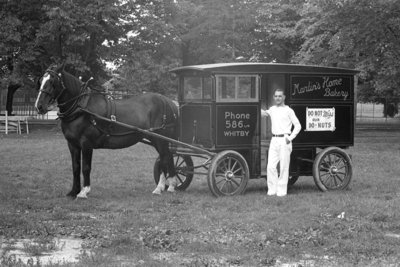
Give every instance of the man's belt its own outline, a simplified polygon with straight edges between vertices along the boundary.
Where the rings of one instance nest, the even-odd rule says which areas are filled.
[[[272,134],[273,137],[283,137],[286,135],[284,134],[277,134],[279,135]]]

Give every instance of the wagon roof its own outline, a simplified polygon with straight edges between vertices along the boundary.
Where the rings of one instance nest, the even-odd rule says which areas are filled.
[[[238,63],[218,63],[212,64],[194,65],[178,67],[171,70],[173,72],[179,74],[187,72],[202,72],[210,74],[215,73],[316,73],[339,74],[349,74],[353,75],[358,73],[359,71],[352,69],[329,67],[310,65],[287,64],[277,63],[255,63],[242,62]]]

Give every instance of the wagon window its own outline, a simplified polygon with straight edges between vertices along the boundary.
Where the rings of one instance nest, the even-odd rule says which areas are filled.
[[[184,80],[184,98],[190,100],[197,99],[201,99],[201,94],[202,86],[201,77],[185,77]]]
[[[221,102],[253,102],[258,101],[258,76],[254,75],[217,75],[217,100]]]
[[[183,87],[184,95],[184,99],[187,100],[199,100],[206,99],[210,100],[211,98],[211,89],[212,85],[211,78],[197,77],[184,77]]]
[[[203,99],[207,99],[209,100],[211,99],[212,91],[212,81],[210,77],[208,78],[203,78]]]

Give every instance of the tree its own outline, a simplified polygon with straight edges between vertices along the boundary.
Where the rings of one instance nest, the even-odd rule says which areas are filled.
[[[180,51],[183,65],[210,63],[225,61],[226,62],[249,59],[252,54],[250,49],[251,33],[255,26],[255,19],[254,15],[258,1],[250,0],[203,0],[199,1],[191,0],[180,0],[178,3],[178,12],[173,22],[180,44]]]
[[[254,32],[253,40],[254,56],[256,60],[261,61],[287,63],[291,62],[293,55],[299,50],[303,40],[300,31],[295,27],[301,18],[301,11],[305,1],[291,0],[269,0],[267,1],[261,1],[262,5],[257,9],[256,16],[257,26]]]
[[[131,14],[131,19],[130,23],[132,27],[127,37],[121,38],[116,46],[117,55],[114,55],[114,62],[117,67],[116,75],[127,92],[133,94],[137,94],[144,91],[149,92],[156,92],[167,95],[174,98],[176,94],[176,89],[169,73],[170,69],[179,65],[179,59],[176,42],[177,36],[171,21],[176,11],[176,6],[173,0],[159,0],[155,1],[135,1],[130,3],[135,6],[130,8],[134,13]]]
[[[360,91],[359,95],[366,101],[373,101],[377,99],[398,98],[400,94],[400,16],[400,2],[395,0],[310,0],[304,5],[302,19],[297,23],[297,28],[302,29],[304,41],[294,60],[300,63],[309,63],[349,67],[355,67],[361,71],[359,76],[364,85],[360,88],[367,88]],[[373,94],[365,89],[373,89]]]
[[[35,49],[35,38],[36,30],[43,21],[43,14],[39,11],[43,1],[37,0],[30,1],[26,0],[18,0],[14,1],[8,0],[4,0],[0,2],[0,26],[2,30],[0,33],[0,50],[1,56],[0,63],[0,67],[2,71],[0,77],[2,84],[7,90],[7,98],[6,109],[8,114],[12,115],[12,106],[13,96],[16,91],[23,86],[34,86],[34,76],[38,74],[37,69],[38,62],[37,58],[40,52]]]
[[[2,56],[1,64],[3,84],[7,84],[8,90],[7,110],[11,114],[12,95],[20,87],[30,82],[30,87],[34,87],[34,80],[38,78],[51,63],[63,61],[67,62],[67,69],[76,75],[83,76],[85,80],[92,76],[100,82],[108,77],[104,67],[104,61],[113,54],[112,49],[121,37],[127,34],[133,26],[130,19],[134,6],[118,0],[53,0],[49,1],[39,0],[2,0],[0,14],[0,25],[3,30],[0,34],[0,49]]]

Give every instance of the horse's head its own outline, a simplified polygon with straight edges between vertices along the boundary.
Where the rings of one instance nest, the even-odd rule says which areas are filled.
[[[37,110],[38,114],[45,114],[52,109],[48,107],[50,107],[59,99],[66,89],[64,85],[62,76],[64,66],[63,65],[59,66],[52,66],[47,69],[44,74],[39,81],[39,91],[38,96],[35,103],[35,107]]]

